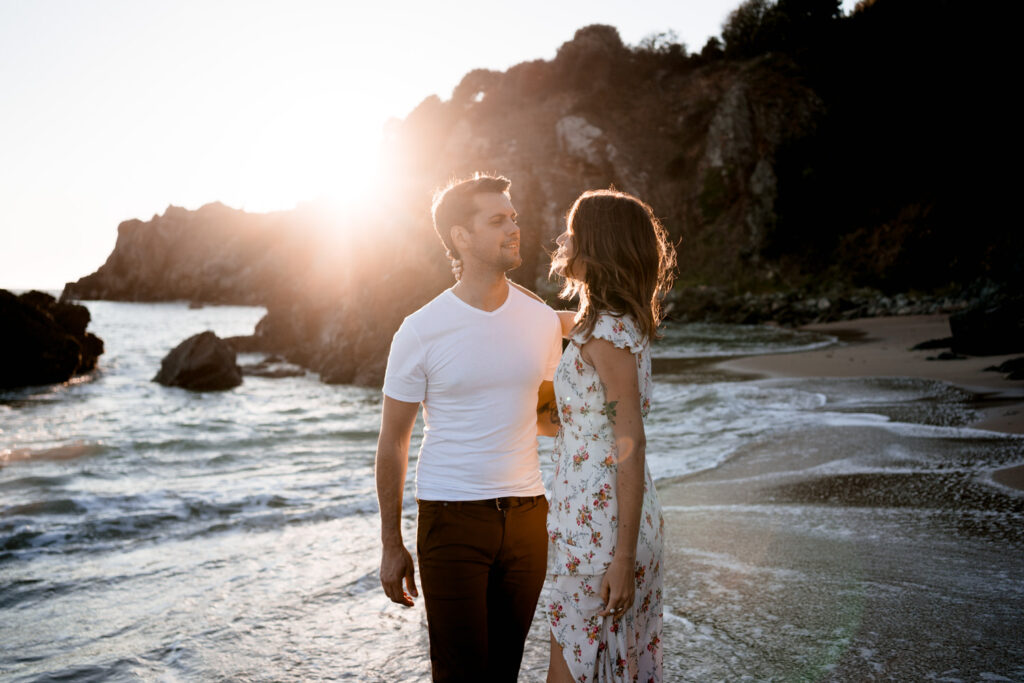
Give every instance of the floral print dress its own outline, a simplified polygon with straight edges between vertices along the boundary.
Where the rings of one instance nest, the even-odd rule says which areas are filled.
[[[634,572],[636,587],[635,602],[619,620],[597,614],[604,606],[599,595],[602,578],[614,556],[618,522],[616,488],[616,447],[610,419],[616,406],[607,404],[604,387],[595,369],[580,356],[580,346],[588,340],[575,335],[562,356],[553,381],[562,423],[553,448],[556,465],[547,524],[549,537],[549,583],[545,608],[551,631],[563,650],[563,655],[574,678],[581,683],[596,681],[662,681],[662,583],[661,568],[664,528],[661,506],[648,468],[645,463],[644,492]],[[619,348],[628,348],[636,359],[643,418],[649,411],[652,383],[650,349],[631,317],[601,314],[590,337],[606,339]]]

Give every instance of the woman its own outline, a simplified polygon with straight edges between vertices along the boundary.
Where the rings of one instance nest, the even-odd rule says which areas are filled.
[[[650,207],[632,195],[610,190],[588,191],[579,197],[568,214],[566,231],[560,236],[551,271],[566,278],[560,297],[578,296],[580,304],[554,382],[561,424],[555,440],[556,471],[552,487],[548,523],[551,555],[546,610],[551,633],[551,655],[547,681],[661,681],[662,578],[663,523],[660,505],[645,460],[644,418],[649,410],[651,391],[650,341],[656,337],[661,315],[660,298],[670,289],[676,253]]]

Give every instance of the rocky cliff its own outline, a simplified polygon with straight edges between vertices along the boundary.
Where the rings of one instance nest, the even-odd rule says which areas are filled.
[[[721,61],[701,67],[682,65],[626,47],[612,27],[594,26],[583,29],[559,50],[555,60],[523,63],[503,73],[471,71],[446,102],[431,97],[414,110],[392,136],[391,160],[398,175],[417,180],[421,197],[450,175],[467,175],[478,169],[498,171],[513,179],[513,198],[523,219],[525,264],[515,276],[531,284],[546,272],[545,250],[553,248],[552,240],[564,227],[564,214],[581,190],[613,186],[649,200],[673,235],[683,241],[679,266],[685,283],[729,282],[748,277],[749,268],[762,268],[758,252],[772,220],[777,188],[773,157],[780,147],[812,130],[822,107],[819,97],[790,75],[787,61],[769,57],[742,62]]]
[[[502,73],[476,71],[468,74],[447,102],[431,96],[390,132],[387,150],[389,201],[358,217],[333,218],[311,210],[254,216],[214,203],[193,212],[174,207],[146,222],[134,220],[120,224],[115,251],[97,272],[67,286],[64,297],[139,300],[181,299],[268,305],[269,312],[257,330],[261,346],[320,372],[329,381],[372,383],[380,381],[390,336],[403,317],[452,282],[443,253],[431,229],[428,209],[432,192],[449,178],[487,169],[511,177],[514,204],[522,216],[524,264],[512,277],[550,294],[555,287],[546,280],[548,253],[563,225],[564,214],[581,190],[613,185],[651,201],[673,234],[683,239],[681,270],[692,283],[735,279],[753,262],[776,194],[771,155],[779,145],[810,127],[821,104],[813,92],[786,78],[785,70],[768,59],[739,64],[725,62],[684,73],[641,69],[611,27],[592,27],[564,46],[555,61],[525,63]],[[611,91],[596,74],[622,70],[628,88]]]
[[[292,230],[299,221],[293,212],[250,214],[213,202],[195,211],[169,205],[163,215],[154,215],[150,221],[128,220],[119,224],[116,245],[105,263],[94,273],[66,286],[63,297],[70,298],[138,301],[181,300],[216,303],[261,304],[266,300],[267,292],[280,286],[291,269],[308,258],[306,243],[315,239],[311,229]]]
[[[827,79],[829,58],[846,79],[857,56],[843,56],[858,39],[857,26],[873,27],[887,19],[877,7],[897,4],[878,0],[849,20],[828,19],[838,32],[834,47],[815,33],[815,49],[763,50],[728,58],[711,43],[700,55],[688,55],[682,46],[653,40],[640,48],[624,45],[614,27],[584,27],[549,60],[526,61],[503,72],[471,70],[446,101],[432,95],[386,132],[381,196],[373,203],[339,217],[309,208],[260,216],[213,204],[192,212],[172,208],[148,222],[123,222],[114,252],[99,271],[67,287],[66,297],[136,299],[180,298],[267,305],[269,313],[258,326],[256,343],[317,371],[326,381],[374,384],[381,380],[390,337],[403,317],[453,281],[428,217],[431,192],[452,177],[492,171],[512,178],[512,198],[522,218],[524,264],[511,275],[550,297],[556,287],[546,279],[549,251],[571,203],[582,190],[613,185],[649,201],[679,244],[679,282],[669,305],[678,317],[791,322],[855,315],[957,308],[959,286],[983,276],[998,279],[1019,266],[1020,239],[980,224],[981,239],[951,249],[945,234],[963,220],[964,201],[951,205],[948,176],[969,174],[970,168],[937,167],[939,154],[919,161],[892,141],[927,137],[913,117],[857,119],[863,112],[900,103],[899,85],[890,83],[883,102],[871,100],[873,90],[889,70],[895,83],[910,73],[891,64],[873,63],[871,72],[848,80],[860,89],[851,94]],[[922,164],[947,182],[934,188],[919,180],[904,191],[892,174],[916,178]],[[854,183],[848,168],[861,180],[876,166],[883,181]],[[871,44],[876,51],[904,37],[896,32]],[[892,158],[876,158],[880,139]],[[889,296],[863,286],[890,287]]]

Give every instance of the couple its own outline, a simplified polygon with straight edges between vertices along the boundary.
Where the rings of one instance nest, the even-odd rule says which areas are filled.
[[[551,268],[566,280],[561,296],[579,295],[579,312],[555,312],[534,295],[507,280],[505,272],[521,264],[518,227],[506,177],[479,176],[452,184],[434,198],[434,226],[462,274],[458,283],[406,318],[394,337],[387,366],[376,474],[382,524],[381,583],[391,601],[410,606],[417,594],[413,562],[401,535],[401,513],[411,433],[420,403],[424,404],[424,436],[417,469],[417,554],[426,605],[432,672],[435,681],[516,681],[528,630],[547,571],[549,539],[553,555],[545,608],[551,641],[548,681],[661,681],[662,561],[663,526],[660,505],[646,464],[643,419],[648,412],[651,387],[649,343],[661,318],[659,300],[669,286],[675,251],[649,206],[630,195],[608,190],[584,192],[572,207]],[[556,468],[549,506],[538,465],[536,434],[555,435]],[[571,341],[561,354],[562,334]]]

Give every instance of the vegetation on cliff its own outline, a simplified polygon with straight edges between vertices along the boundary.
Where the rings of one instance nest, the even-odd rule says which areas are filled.
[[[1024,243],[1021,232],[1007,227],[1003,199],[1010,179],[997,161],[1007,131],[986,103],[992,95],[987,75],[1004,46],[994,39],[985,52],[969,47],[975,36],[992,35],[994,17],[968,2],[949,0],[864,0],[849,17],[841,17],[837,0],[747,0],[733,12],[723,29],[725,59],[744,60],[767,54],[784,54],[793,61],[798,77],[822,99],[821,115],[807,134],[791,140],[776,153],[775,171],[779,179],[774,221],[761,246],[762,257],[806,276],[897,291],[954,288],[984,277],[1007,283],[1019,279]]]

